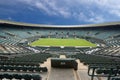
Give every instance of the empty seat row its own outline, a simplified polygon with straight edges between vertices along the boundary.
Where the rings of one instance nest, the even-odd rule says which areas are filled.
[[[45,61],[46,61],[47,58],[51,57],[51,54],[47,53],[37,53],[33,54],[25,55],[11,59],[12,61],[17,62],[29,62],[42,63]]]
[[[25,66],[27,67],[23,66],[0,66],[0,70],[6,71],[10,70],[8,71],[14,71],[15,70],[19,72],[20,71],[24,71],[24,72],[28,71],[32,72],[36,71],[34,72],[47,72],[48,71],[46,67],[29,67]]]
[[[0,79],[5,79],[3,78],[9,79],[13,79],[13,78],[21,80],[23,79],[28,80],[32,80],[30,79],[35,80],[42,80],[42,77],[41,76],[36,74],[37,75],[33,74],[11,74],[3,73],[5,74],[0,74]]]
[[[34,66],[38,67],[41,66],[37,63],[29,62],[18,62],[6,61],[0,61],[0,64],[1,66],[6,65],[19,66]]]

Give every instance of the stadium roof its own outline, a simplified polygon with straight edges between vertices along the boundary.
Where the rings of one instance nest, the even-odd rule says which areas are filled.
[[[32,27],[39,27],[52,28],[78,28],[83,27],[81,28],[86,27],[100,27],[111,26],[120,25],[120,22],[111,22],[107,23],[95,24],[79,25],[52,25],[38,24],[33,24],[29,23],[17,22],[4,20],[0,20],[0,24],[8,24],[21,26]]]

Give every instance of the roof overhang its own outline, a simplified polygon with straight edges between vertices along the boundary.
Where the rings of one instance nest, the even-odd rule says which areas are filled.
[[[120,22],[112,22],[106,23],[94,24],[80,25],[53,25],[39,24],[33,24],[29,23],[17,22],[4,20],[0,20],[0,24],[9,24],[19,26],[33,27],[38,27],[51,28],[79,28],[83,27],[81,28],[86,27],[99,27],[112,26],[119,25],[120,27]]]

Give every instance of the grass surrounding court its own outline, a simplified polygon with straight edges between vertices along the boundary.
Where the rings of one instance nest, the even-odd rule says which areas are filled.
[[[56,47],[60,46],[69,47],[73,47],[77,46],[82,47],[96,47],[96,44],[90,43],[92,42],[87,41],[84,39],[63,39],[49,38],[42,38],[38,40],[31,43],[30,45],[33,46],[49,46]]]

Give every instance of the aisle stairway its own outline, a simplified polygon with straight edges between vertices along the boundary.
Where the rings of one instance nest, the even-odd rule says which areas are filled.
[[[85,67],[82,63],[81,64],[79,60],[75,60],[78,62],[78,70],[76,71],[73,69],[68,69],[64,68],[66,69],[60,68],[52,68],[51,65],[51,58],[48,58],[46,62],[43,64],[40,65],[43,66],[47,66],[48,70],[48,73],[40,75],[43,77],[42,80],[91,80],[91,77],[88,76],[87,71],[88,69],[86,65]],[[99,78],[95,78],[94,80],[106,80],[102,78],[97,79]],[[66,58],[66,56],[64,55],[60,55],[60,58]]]
[[[74,70],[72,69],[67,69],[55,68],[51,68],[49,76],[49,79],[47,80],[78,80],[76,79],[75,78]],[[60,58],[66,58],[66,56],[64,55],[60,55]]]

